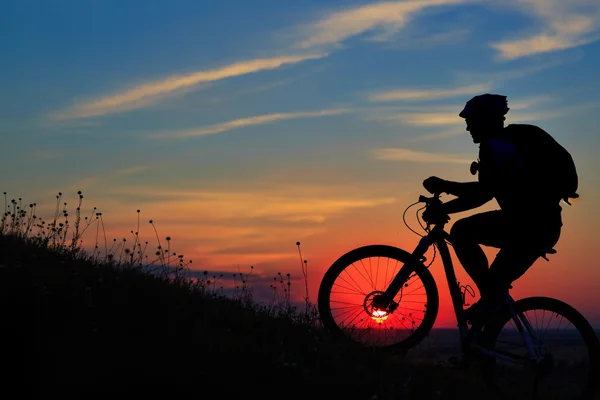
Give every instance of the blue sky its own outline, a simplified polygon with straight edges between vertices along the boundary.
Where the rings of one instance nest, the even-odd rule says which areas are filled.
[[[473,0],[373,1],[123,1],[3,1],[0,16],[0,132],[4,142],[0,154],[4,190],[11,196],[30,199],[51,209],[54,194],[59,191],[71,196],[79,189],[112,220],[114,236],[128,231],[138,207],[163,225],[187,252],[214,269],[226,269],[235,263],[262,263],[267,275],[279,264],[291,267],[297,238],[311,245],[321,273],[335,257],[355,245],[381,239],[399,230],[398,212],[413,201],[423,179],[432,174],[458,180],[471,180],[467,167],[478,151],[466,134],[458,112],[469,97],[486,92],[508,95],[509,107],[508,123],[538,123],[574,153],[580,170],[582,190],[588,197],[571,215],[573,227],[586,232],[584,221],[600,221],[592,203],[600,197],[595,171],[600,170],[597,156],[599,123],[600,5],[596,0],[508,0],[501,3]],[[595,245],[588,240],[568,247],[574,253],[586,253]]]

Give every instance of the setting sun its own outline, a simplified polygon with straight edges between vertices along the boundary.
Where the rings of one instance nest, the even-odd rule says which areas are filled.
[[[379,324],[388,319],[388,314],[386,311],[376,310],[377,311],[373,311],[372,316],[373,320],[374,320]]]

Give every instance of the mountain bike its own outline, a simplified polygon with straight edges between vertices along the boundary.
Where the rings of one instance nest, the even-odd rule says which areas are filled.
[[[443,228],[450,218],[443,213],[438,220],[423,225],[419,219],[419,211],[442,204],[438,193],[431,197],[422,196],[404,211],[403,219],[408,228],[422,238],[411,253],[397,247],[386,245],[368,245],[351,250],[336,260],[326,272],[319,287],[318,308],[323,326],[336,336],[359,345],[386,352],[405,354],[428,336],[437,317],[439,302],[437,285],[429,269],[439,251],[447,280],[460,336],[460,353],[455,366],[466,369],[477,359],[485,383],[491,388],[514,387],[521,393],[527,389],[528,396],[541,399],[565,398],[598,399],[600,384],[600,343],[592,327],[582,314],[566,303],[549,297],[530,297],[514,301],[507,288],[502,309],[482,323],[469,323],[464,314],[466,288],[457,281],[449,249],[450,236]],[[425,204],[415,212],[420,225],[426,233],[422,235],[406,224],[405,213],[420,202]],[[556,253],[555,249],[540,249],[540,256],[548,260],[547,255]],[[433,258],[428,264],[425,255],[433,245]],[[524,379],[525,385],[517,385],[518,381]]]

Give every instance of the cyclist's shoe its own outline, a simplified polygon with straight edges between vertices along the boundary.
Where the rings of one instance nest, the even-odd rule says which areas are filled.
[[[485,323],[491,317],[496,314],[502,309],[503,303],[500,299],[490,299],[482,298],[470,307],[464,310],[464,314],[467,321],[472,325],[476,323]]]

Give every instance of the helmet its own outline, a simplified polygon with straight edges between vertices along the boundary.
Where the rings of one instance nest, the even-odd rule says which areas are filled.
[[[506,96],[486,93],[486,94],[479,95],[474,97],[467,102],[464,108],[459,114],[460,117],[465,118],[478,115],[483,116],[504,116],[509,110]]]

